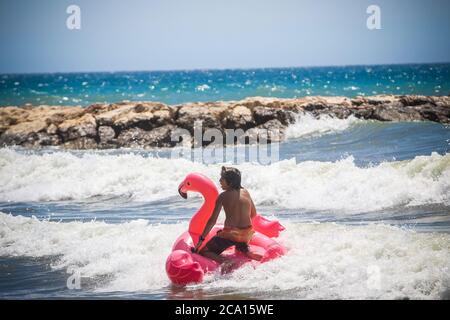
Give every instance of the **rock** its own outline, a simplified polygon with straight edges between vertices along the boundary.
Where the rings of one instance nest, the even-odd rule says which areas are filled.
[[[25,143],[29,143],[33,144],[38,138],[37,133],[44,131],[47,127],[47,123],[43,120],[36,120],[29,122],[22,122],[18,124],[12,126],[7,129],[0,137],[0,145],[20,145]]]
[[[64,148],[69,149],[96,149],[98,146],[97,141],[96,143],[95,139],[84,136],[79,138],[65,142],[63,145]]]
[[[263,124],[249,129],[245,131],[245,135],[249,138],[246,138],[246,143],[250,144],[259,143],[269,143],[278,142],[283,140],[285,131],[285,127],[280,121],[276,119],[272,119]]]
[[[420,116],[417,117],[421,119],[421,120],[425,119],[431,121],[443,123],[447,124],[450,123],[450,108],[449,106],[445,107],[436,106],[429,103],[426,104],[418,106],[415,107],[416,111]]]
[[[154,129],[150,131],[152,142],[152,146],[161,147],[170,147],[174,146],[177,142],[178,141],[171,141],[171,135],[172,131],[176,129],[176,126],[169,124],[170,125],[165,125]]]
[[[356,106],[348,109],[350,110],[347,110],[357,118],[362,119],[374,119],[373,114],[374,108],[370,106],[362,105],[360,106]],[[344,110],[341,118],[340,115],[336,114],[336,116],[342,119],[349,115]]]
[[[46,129],[47,134],[54,135],[56,135],[58,130],[58,127],[54,124],[53,123],[49,125]]]
[[[196,120],[201,121],[203,128],[217,128],[221,127],[221,120],[223,116],[223,113],[227,110],[227,106],[214,105],[205,108],[205,105],[188,103],[182,106],[179,106],[176,115],[175,124],[180,127],[187,129],[193,133],[193,125]]]
[[[0,108],[0,135],[4,132],[10,127],[18,123],[18,119],[23,118],[23,114],[28,112],[20,108],[14,107],[2,107],[4,108]]]
[[[273,119],[257,127],[260,130],[265,130],[266,130],[266,134],[268,139],[268,142],[279,142],[283,140],[286,127],[282,122],[277,119]],[[261,131],[260,132],[260,136],[261,135]]]
[[[5,107],[0,108],[0,145],[20,145],[31,148],[49,145],[60,145],[66,148],[100,148],[174,146],[177,141],[171,142],[170,135],[178,130],[191,133],[185,142],[192,145],[192,136],[195,123],[201,122],[203,132],[210,127],[223,132],[229,129],[249,130],[254,128],[256,133],[260,130],[273,129],[282,132],[289,124],[294,122],[298,113],[307,112],[316,117],[327,115],[343,119],[353,115],[358,118],[385,121],[433,121],[441,123],[450,123],[450,96],[407,96],[377,95],[379,96],[349,98],[343,97],[305,97],[293,99],[258,97],[247,98],[241,101],[224,101],[187,103],[175,106],[170,106],[156,102],[123,102],[108,104],[94,104],[84,109],[78,106],[74,107],[49,106]],[[274,137],[270,141],[279,141]]]
[[[118,145],[124,147],[136,148],[143,147],[168,147],[173,146],[177,143],[171,141],[171,132],[177,128],[173,125],[166,125],[154,129],[150,131],[147,131],[137,127],[122,131],[119,135],[117,139]]]
[[[345,119],[349,117],[350,115],[354,114],[354,110],[350,109],[351,108],[336,107],[332,109],[331,109],[328,114],[339,119]],[[320,115],[316,113],[316,117]]]
[[[374,105],[376,106],[384,104],[391,104],[397,102],[398,100],[395,96],[391,95],[376,95],[378,96],[373,96],[364,98],[365,103],[369,104],[370,105]]]
[[[148,111],[149,109],[149,108],[142,104],[137,104],[134,108],[134,112],[137,113],[141,113],[145,111]]]
[[[173,118],[171,110],[168,106],[162,104],[154,103],[150,103],[146,104],[139,104],[116,117],[113,122],[113,126],[119,128],[124,128],[137,127],[141,128],[145,130],[150,130],[165,124],[171,123]]]
[[[351,99],[351,104],[354,106],[360,106],[368,102],[363,98],[365,97],[358,96],[358,97]]]
[[[98,132],[100,143],[105,144],[112,142],[115,137],[115,133],[114,129],[108,126],[101,126],[98,128]]]
[[[245,130],[255,125],[255,121],[254,121],[252,113],[249,108],[241,105],[237,105],[231,109],[225,110],[222,121],[223,127],[226,128],[238,129],[240,128]]]
[[[39,132],[37,135],[37,139],[35,145],[36,147],[41,146],[57,146],[61,144],[61,140],[59,136],[55,134],[49,134],[45,132]]]
[[[437,97],[429,97],[433,99],[434,105],[436,105],[438,107],[444,108],[448,109],[448,108],[450,105],[450,96],[441,96]]]
[[[106,105],[92,105],[88,108],[88,112],[93,113],[97,122],[100,126],[110,126],[120,130],[127,129],[125,128],[139,127],[145,130],[150,130],[153,128],[172,122],[173,116],[173,112],[171,108],[161,103],[153,102],[148,102],[146,103],[126,103]]]
[[[323,103],[319,102],[315,102],[317,103],[310,103],[306,105],[303,107],[304,111],[311,112],[316,114],[326,109],[327,109],[327,105]]]
[[[411,108],[404,108],[400,102],[395,102],[388,104],[379,106],[373,110],[372,117],[374,119],[382,121],[409,121],[420,120],[421,116],[417,111]]]
[[[87,113],[80,118],[73,119],[65,121],[58,126],[58,132],[64,141],[74,140],[83,137],[88,137],[95,138],[97,135],[97,126],[95,118],[91,114]]]
[[[256,125],[258,125],[266,123],[266,122],[277,118],[277,110],[272,108],[268,108],[261,106],[257,106],[253,108],[254,120]]]
[[[411,95],[407,95],[409,96],[401,96],[399,100],[403,105],[408,106],[414,106],[423,105],[430,104],[428,103],[434,104],[434,102],[432,98],[425,96]]]
[[[334,106],[349,107],[353,106],[352,105],[351,99],[341,96],[332,96],[330,97],[320,97],[319,100],[323,103],[327,105]]]
[[[55,121],[55,117],[62,119],[68,119],[79,116],[84,110],[78,107],[44,106],[33,107],[29,106],[26,108],[10,107],[0,108],[0,143],[10,145],[15,144],[27,146],[33,146],[40,145],[39,141],[43,141],[43,145],[54,144],[58,143],[59,139],[55,136],[51,136],[55,134],[54,127],[50,125]]]
[[[295,122],[295,112],[289,110],[281,109],[268,108],[260,106],[256,106],[258,107],[253,108],[253,113],[254,121],[256,126],[266,123],[268,121],[275,119],[279,120],[283,125],[288,125]]]
[[[112,126],[115,121],[126,113],[131,111],[135,107],[132,104],[128,105],[122,106],[115,104],[110,104],[103,108],[99,105],[95,105],[88,107],[90,108],[87,112],[93,113],[96,120],[99,126]]]

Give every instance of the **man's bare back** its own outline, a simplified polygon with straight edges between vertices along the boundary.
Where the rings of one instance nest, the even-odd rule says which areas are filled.
[[[251,220],[256,214],[256,210],[253,202],[251,197],[249,193],[246,189],[242,188],[238,190],[233,189],[224,191],[220,196],[222,197],[222,203],[225,213],[226,217],[224,225],[227,227],[246,228],[252,225]]]

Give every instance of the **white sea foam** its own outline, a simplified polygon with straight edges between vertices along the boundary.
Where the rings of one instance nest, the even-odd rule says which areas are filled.
[[[204,91],[210,89],[210,88],[211,87],[206,84],[201,84],[203,85],[199,85],[196,87],[196,91]]]
[[[335,162],[305,161],[297,163],[295,159],[285,160],[266,166],[250,163],[245,163],[237,166],[243,173],[243,186],[249,189],[257,205],[273,205],[283,208],[292,208],[320,210],[336,209],[368,211],[403,205],[416,205],[434,203],[450,205],[450,154],[442,155],[433,152],[430,156],[418,156],[411,160],[387,162],[367,167],[358,167],[351,156]],[[97,153],[84,153],[77,155],[65,151],[43,154],[24,154],[12,149],[0,149],[0,201],[14,201],[81,200],[95,196],[118,197],[127,197],[132,201],[148,201],[161,200],[177,196],[177,186],[189,172],[201,172],[217,183],[219,178],[221,164],[207,165],[182,159],[172,159],[148,157],[133,153],[116,155]]]
[[[357,118],[352,115],[345,119],[341,119],[337,118],[327,115],[322,115],[317,119],[309,113],[300,114],[296,115],[296,119],[294,123],[288,126],[286,130],[286,138],[289,139],[311,136],[317,137],[326,134],[330,134],[343,131],[347,129],[354,124],[362,122],[363,121]]]
[[[440,298],[449,285],[450,235],[429,233],[425,234],[382,225],[346,226],[329,223],[306,224],[282,221],[286,228],[279,241],[288,247],[289,251],[286,256],[253,269],[246,266],[229,276],[209,275],[204,283],[190,287],[200,287],[213,294],[218,293],[235,292],[268,298],[330,298],[334,299],[365,298],[384,298],[391,299],[407,297],[417,299]],[[153,225],[141,219],[120,224],[108,224],[101,222],[75,222],[61,223],[8,215],[0,212],[0,256],[55,257],[52,268],[66,271],[68,267],[77,267],[82,277],[81,288],[90,279],[109,279],[96,283],[95,291],[141,291],[161,289],[169,285],[164,266],[165,260],[176,237],[187,228],[187,223],[166,225],[160,224]]]
[[[384,225],[346,226],[329,223],[316,224],[284,223],[288,230],[281,236],[281,240],[289,249],[289,253],[284,257],[260,266],[255,270],[249,266],[238,270],[229,277],[210,277],[205,288],[220,291],[234,290],[266,298],[297,299],[399,299],[407,297],[413,299],[438,299],[443,296],[450,286],[450,236],[446,234],[421,234]]]
[[[76,267],[82,277],[88,278],[103,277],[112,277],[112,282],[108,283],[107,287],[122,290],[154,289],[163,287],[169,283],[165,274],[164,263],[176,238],[187,228],[187,224],[161,225],[152,225],[144,220],[136,220],[120,224],[107,224],[103,222],[74,222],[64,223],[41,221],[35,218],[28,218],[20,216],[13,216],[0,213],[0,256],[20,256],[37,257],[60,256],[51,266],[56,269],[66,269],[70,267]],[[108,289],[100,287],[98,290]]]

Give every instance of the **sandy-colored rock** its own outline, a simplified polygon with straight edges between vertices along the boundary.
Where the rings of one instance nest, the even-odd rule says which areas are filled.
[[[73,119],[65,121],[58,126],[58,132],[64,141],[74,140],[83,137],[89,137],[93,138],[97,136],[97,126],[95,118],[91,114],[87,113],[80,118]]]
[[[221,127],[221,121],[224,113],[227,109],[227,107],[222,105],[211,105],[205,109],[205,106],[199,103],[190,103],[184,105],[179,108],[176,114],[175,124],[181,128],[185,128],[189,130],[193,130],[193,125],[196,120],[201,121],[203,128],[217,128]]]
[[[106,144],[112,142],[115,136],[115,132],[114,129],[108,126],[100,126],[98,129],[98,133],[100,142],[104,144]]]
[[[0,108],[0,145],[21,145],[25,147],[37,147],[51,145],[60,145],[65,148],[103,148],[173,146],[170,135],[178,130],[193,133],[195,123],[201,122],[203,129],[214,128],[224,133],[227,129],[256,130],[276,129],[282,132],[286,126],[295,121],[298,113],[309,113],[316,117],[323,115],[344,119],[353,116],[363,119],[373,119],[383,121],[433,121],[443,123],[450,123],[450,96],[423,96],[411,95],[407,96],[377,95],[377,96],[349,98],[345,97],[304,97],[292,99],[284,99],[269,97],[250,97],[240,101],[225,101],[186,103],[181,105],[171,106],[156,102],[134,102],[126,101],[109,104],[94,104],[86,108],[77,107],[46,106],[4,107]]]
[[[237,129],[240,128],[245,130],[251,127],[254,127],[255,123],[252,112],[249,108],[241,105],[237,105],[232,108],[228,109],[224,112],[222,120],[222,124],[224,128],[233,128]]]
[[[127,108],[126,111],[121,113],[114,117],[112,125],[119,128],[139,127],[149,131],[153,128],[172,122],[172,113],[171,109],[167,106],[163,104],[155,103],[140,103],[131,108]]]
[[[46,122],[42,120],[37,120],[29,122],[21,122],[8,128],[0,137],[0,145],[19,145],[27,143],[32,143],[33,145],[35,141],[39,139],[37,133],[46,130],[47,126]]]

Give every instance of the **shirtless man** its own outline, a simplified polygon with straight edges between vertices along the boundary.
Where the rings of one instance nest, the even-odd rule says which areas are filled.
[[[221,187],[224,191],[217,198],[214,210],[203,231],[196,246],[192,251],[196,252],[203,242],[205,238],[216,223],[217,219],[222,207],[223,207],[226,215],[224,229],[219,231],[198,253],[222,264],[222,271],[227,272],[232,266],[232,262],[228,259],[220,255],[223,251],[232,246],[243,253],[251,259],[259,260],[263,257],[258,254],[250,252],[248,244],[254,233],[252,226],[252,219],[256,214],[255,206],[248,191],[241,186],[241,175],[239,170],[229,167],[222,167],[220,182]]]

